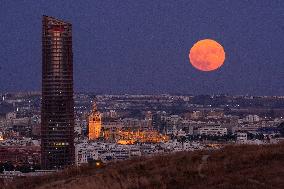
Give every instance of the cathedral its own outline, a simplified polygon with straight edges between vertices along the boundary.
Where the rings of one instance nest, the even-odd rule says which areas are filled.
[[[93,140],[98,138],[100,137],[102,124],[101,118],[101,114],[97,109],[96,103],[94,103],[92,112],[91,113],[89,116],[89,140]]]

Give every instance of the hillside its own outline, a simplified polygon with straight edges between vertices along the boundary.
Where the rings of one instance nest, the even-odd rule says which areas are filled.
[[[82,167],[78,169],[72,168],[63,172],[48,176],[37,178],[28,178],[18,180],[4,187],[13,189],[28,188],[38,188],[43,189],[56,188],[65,189],[69,188],[76,189],[101,189],[105,188],[110,189],[124,189],[147,188],[166,188],[181,189],[185,188],[198,189],[228,188],[232,189],[257,188],[268,188],[266,189],[284,188],[284,144],[279,145],[259,146],[228,146],[220,150],[211,152],[207,151],[191,152],[184,152],[162,156],[136,159],[108,164],[106,167],[98,169],[93,166]]]

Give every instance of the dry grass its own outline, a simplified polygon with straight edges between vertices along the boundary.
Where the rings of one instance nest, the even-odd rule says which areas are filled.
[[[183,152],[169,155],[149,158],[141,158],[108,164],[105,168],[100,169],[90,166],[69,169],[63,172],[48,176],[37,178],[29,178],[18,180],[4,187],[14,189],[31,188],[47,189],[52,188],[69,189],[127,189],[150,188],[197,189],[212,188],[237,189],[243,189],[248,188],[252,189],[267,188],[267,189],[284,188],[284,144],[263,146],[228,146],[218,151],[211,152],[207,151],[202,151],[190,153]]]

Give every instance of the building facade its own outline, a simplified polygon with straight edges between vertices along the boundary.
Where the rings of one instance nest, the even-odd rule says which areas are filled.
[[[73,88],[73,63],[72,40],[72,24],[47,16],[43,16],[42,25],[42,88],[41,131],[41,163],[42,169],[58,169],[63,168],[74,163],[74,111]]]
[[[89,123],[88,127],[89,129],[88,133],[89,131],[88,137],[89,135],[89,140],[93,140],[99,138],[101,133],[102,123],[101,118],[101,114],[97,109],[96,104],[94,103],[92,112],[89,116]]]
[[[227,128],[224,128],[220,126],[207,126],[199,128],[198,129],[198,134],[201,135],[217,136],[222,136],[227,135]]]

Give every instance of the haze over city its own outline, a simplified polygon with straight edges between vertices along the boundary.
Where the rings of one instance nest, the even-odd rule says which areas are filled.
[[[284,59],[283,14],[284,2],[279,0],[272,1],[261,0],[257,1],[214,1],[209,3],[205,1],[168,1],[161,3],[157,1],[125,1],[121,3],[117,1],[66,1],[1,1],[0,12],[0,58],[0,91],[41,91],[41,17],[44,13],[73,23],[74,81],[75,92],[82,91],[113,94],[119,93],[146,94],[170,93],[175,94],[223,94],[280,95],[284,93],[283,80]],[[205,38],[213,39],[222,44],[226,53],[226,59],[223,66],[219,69],[210,73],[197,71],[189,62],[188,53],[193,44]]]

